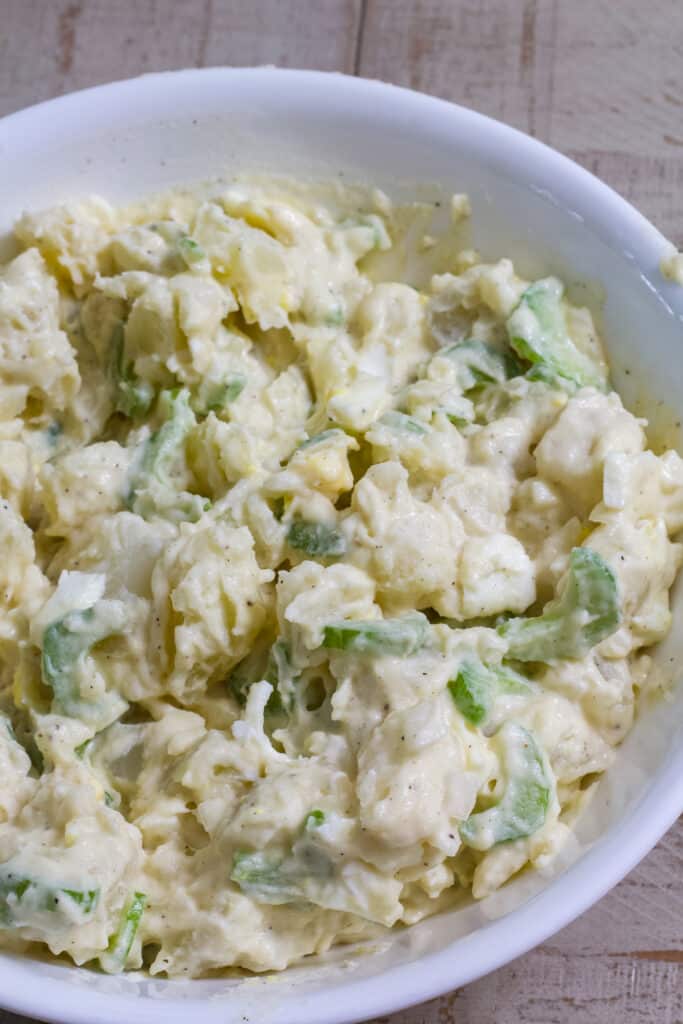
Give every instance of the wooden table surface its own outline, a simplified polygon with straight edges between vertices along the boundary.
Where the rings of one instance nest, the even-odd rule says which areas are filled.
[[[623,194],[672,239],[683,247],[683,0],[213,0],[0,0],[0,115],[74,89],[155,70],[192,66],[269,64],[343,71],[383,79],[448,98],[513,124],[575,158]],[[380,1020],[385,1024],[683,1024],[683,820],[679,822],[640,866],[589,912],[539,948],[480,981],[429,1003]],[[0,1024],[20,1024],[20,1018],[0,1012]]]

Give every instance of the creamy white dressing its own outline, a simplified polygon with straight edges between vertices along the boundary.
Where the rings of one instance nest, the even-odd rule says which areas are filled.
[[[570,306],[559,281],[527,282],[507,257],[486,265],[472,250],[458,251],[456,224],[471,214],[467,196],[453,196],[451,235],[419,243],[431,213],[423,204],[395,210],[386,196],[249,182],[217,194],[183,192],[118,210],[98,198],[23,217],[16,229],[22,253],[0,271],[0,769],[0,945],[21,949],[34,942],[109,971],[145,966],[154,974],[198,976],[220,969],[278,970],[306,955],[416,921],[469,893],[484,898],[522,868],[546,864],[566,841],[579,796],[608,765],[631,723],[646,650],[670,627],[669,592],[683,555],[673,536],[683,527],[683,463],[676,453],[652,454],[643,427],[605,382],[605,361],[589,311]],[[395,281],[389,268],[421,262],[438,272]],[[588,566],[577,583],[575,548]]]

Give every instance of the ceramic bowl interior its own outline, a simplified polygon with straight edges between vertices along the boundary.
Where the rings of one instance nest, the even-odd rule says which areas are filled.
[[[678,412],[683,406],[683,289],[663,280],[657,268],[666,244],[652,226],[608,188],[565,158],[507,127],[447,103],[379,83],[326,74],[263,68],[173,72],[93,89],[29,109],[0,121],[0,258],[12,252],[6,233],[19,212],[98,192],[116,202],[234,172],[261,172],[378,185],[400,200],[416,194],[468,191],[473,205],[473,240],[485,257],[511,255],[524,273],[557,273],[571,285],[574,294],[598,305],[617,386],[631,409],[650,418],[656,443],[678,444]],[[515,957],[570,921],[611,887],[644,856],[683,809],[683,688],[677,687],[670,698],[645,707],[580,825],[577,839],[550,877],[524,875],[482,904],[430,919],[363,950],[342,949],[273,977],[182,982],[137,977],[109,978],[61,964],[0,956],[0,1005],[44,1019],[77,1024],[132,1024],[163,1020],[166,1024],[254,1022],[261,1024],[341,1024],[385,1013],[462,985]],[[673,679],[683,662],[683,597],[675,593],[673,630],[656,657],[661,670]]]

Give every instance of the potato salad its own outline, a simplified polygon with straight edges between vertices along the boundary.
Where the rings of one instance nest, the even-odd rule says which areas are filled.
[[[336,944],[372,939],[460,902],[487,897],[520,871],[548,866],[571,833],[582,806],[630,727],[651,662],[647,650],[670,630],[669,594],[683,551],[671,538],[683,527],[683,462],[674,451],[650,451],[643,421],[626,410],[613,387],[590,311],[570,302],[559,278],[522,279],[507,256],[487,263],[462,240],[468,199],[395,206],[379,192],[334,189],[324,192],[254,179],[170,194],[120,209],[97,197],[20,218],[14,255],[0,273],[0,946],[34,955],[48,951],[107,972],[144,968],[154,975],[195,977],[229,968],[270,972]]]

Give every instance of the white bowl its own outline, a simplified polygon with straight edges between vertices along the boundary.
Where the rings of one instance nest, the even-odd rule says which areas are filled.
[[[96,191],[119,201],[179,183],[190,183],[237,168],[375,183],[396,195],[410,195],[420,182],[471,194],[475,242],[485,255],[513,255],[524,271],[551,271],[604,296],[603,322],[617,385],[632,408],[649,410],[661,432],[673,426],[683,402],[683,290],[663,280],[657,266],[666,246],[661,235],[618,195],[569,160],[520,133],[470,111],[389,85],[330,74],[262,68],[186,71],[148,76],[81,92],[31,108],[0,121],[0,235],[21,211]],[[639,718],[580,825],[577,842],[553,877],[525,876],[482,905],[427,920],[412,929],[398,931],[380,948],[337,952],[272,978],[180,982],[130,976],[113,979],[67,965],[0,956],[0,1004],[8,1009],[67,1024],[187,1023],[340,1024],[394,1011],[460,986],[511,960],[567,924],[620,880],[648,852],[683,809],[683,687],[671,700],[649,708]],[[683,597],[675,599],[674,629],[658,656],[661,666],[681,665]]]

